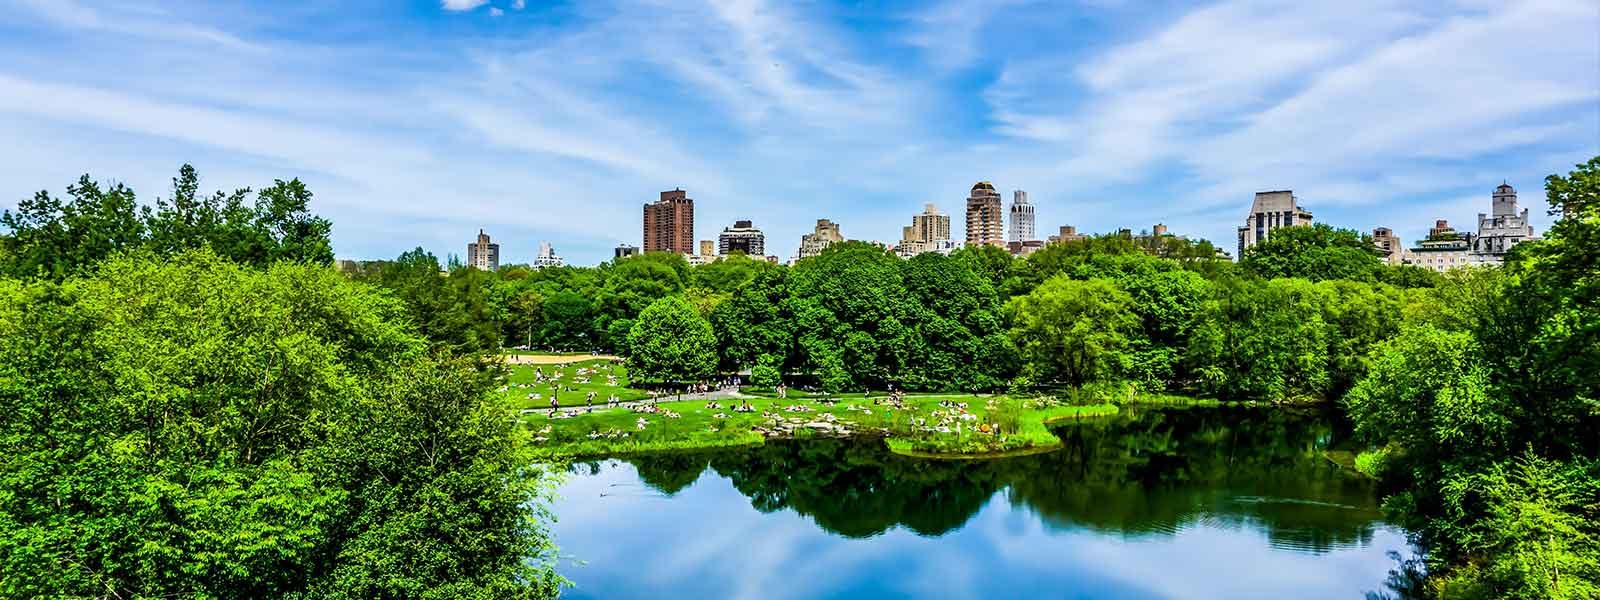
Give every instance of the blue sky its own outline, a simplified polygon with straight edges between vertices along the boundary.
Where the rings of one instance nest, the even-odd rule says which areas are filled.
[[[166,193],[180,163],[194,163],[209,190],[260,185],[299,176],[318,194],[313,209],[333,220],[339,257],[388,258],[419,244],[438,254],[461,253],[480,227],[500,241],[505,262],[526,262],[544,240],[578,265],[600,262],[619,241],[639,245],[640,205],[677,186],[696,199],[697,237],[708,240],[736,219],[752,219],[767,232],[769,252],[788,258],[817,217],[840,222],[846,237],[892,242],[927,201],[957,216],[974,181],[1030,192],[1042,234],[1066,223],[1090,232],[1168,224],[1172,232],[1211,239],[1229,249],[1254,191],[1291,188],[1322,222],[1351,228],[1393,227],[1409,244],[1439,217],[1469,227],[1503,178],[1515,185],[1544,228],[1542,178],[1600,153],[1600,6],[1589,0],[1222,2],[961,0],[910,2],[379,0],[155,2],[64,0],[0,0],[0,199],[4,208],[44,187],[59,193],[81,173],[131,184],[147,202]]]

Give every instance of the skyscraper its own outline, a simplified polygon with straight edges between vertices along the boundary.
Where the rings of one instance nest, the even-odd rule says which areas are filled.
[[[467,245],[467,265],[483,270],[492,271],[497,270],[499,258],[499,245],[491,242],[490,237],[481,228],[476,241]]]
[[[752,221],[746,220],[739,220],[731,227],[724,228],[718,238],[719,253],[725,255],[735,252],[739,252],[751,257],[760,257],[764,255],[764,233],[759,229],[754,227]]]
[[[911,225],[902,228],[902,238],[896,250],[897,254],[908,258],[924,252],[944,252],[952,249],[954,245],[950,239],[950,231],[951,217],[941,213],[934,204],[928,203],[921,214],[913,215]]]
[[[1020,190],[1015,190],[1012,204],[1009,210],[1010,222],[1009,241],[1015,243],[1036,240],[1035,223],[1035,207],[1028,202],[1027,192]]]
[[[1247,248],[1268,239],[1271,231],[1283,227],[1312,225],[1313,214],[1298,206],[1297,199],[1290,190],[1256,192],[1251,210],[1246,219],[1245,224],[1237,229],[1238,241],[1238,256],[1241,260]]]
[[[638,247],[624,243],[614,247],[614,259],[619,259],[638,255],[640,251]]]
[[[989,245],[1005,248],[1005,242],[1003,224],[1003,209],[1001,196],[989,181],[980,181],[972,187],[970,194],[966,201],[966,245],[970,247],[982,245]]]
[[[643,232],[643,251],[648,252],[671,252],[681,254],[691,254],[695,252],[693,202],[682,189],[660,192],[660,199],[656,202],[644,205]]]

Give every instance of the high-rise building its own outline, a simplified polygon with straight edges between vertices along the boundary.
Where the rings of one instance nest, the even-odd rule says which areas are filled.
[[[539,246],[539,250],[531,265],[534,269],[540,269],[550,267],[559,267],[564,266],[564,260],[554,253],[552,246],[549,242],[541,242]]]
[[[1283,227],[1312,225],[1313,215],[1299,206],[1297,199],[1290,190],[1256,192],[1250,214],[1245,219],[1245,224],[1237,229],[1238,241],[1237,249],[1239,258],[1243,258],[1245,249],[1270,238],[1271,231]]]
[[[1478,213],[1477,234],[1472,241],[1476,262],[1483,264],[1503,264],[1506,251],[1518,243],[1528,240],[1539,239],[1529,221],[1527,208],[1518,212],[1517,194],[1513,187],[1504,182],[1493,191],[1490,214]]]
[[[955,248],[955,243],[950,240],[951,217],[940,212],[934,204],[928,203],[921,214],[913,215],[911,225],[902,228],[902,238],[895,251],[898,255],[908,258],[924,252],[940,252],[947,253]]]
[[[693,202],[682,189],[661,192],[658,201],[643,206],[643,251],[648,252],[671,252],[681,254],[694,254],[694,225]]]
[[[698,243],[698,253],[686,254],[685,258],[690,265],[700,265],[709,264],[717,260],[716,247],[713,241],[709,240],[700,240]]]
[[[490,236],[481,229],[475,242],[467,244],[467,265],[483,270],[493,271],[498,269],[500,245],[491,242]]]
[[[1404,248],[1399,237],[1394,234],[1390,228],[1384,227],[1378,227],[1373,230],[1372,235],[1375,246],[1382,252],[1385,262],[1389,264],[1400,264],[1404,256]]]
[[[754,227],[752,221],[746,220],[737,220],[732,227],[724,228],[718,238],[718,245],[720,254],[726,255],[736,252],[742,253],[748,256],[758,258],[764,255],[764,233],[759,229]]]
[[[1028,202],[1027,192],[1015,189],[1012,203],[1009,209],[1010,224],[1009,235],[1009,242],[1018,243],[1036,240],[1035,223],[1035,207]]]
[[[1005,242],[1003,224],[1003,209],[1001,196],[989,181],[980,181],[971,188],[970,194],[966,201],[966,246],[990,245],[1005,248]]]
[[[795,259],[797,261],[801,259],[817,256],[827,247],[835,243],[844,241],[840,231],[840,226],[828,219],[818,219],[813,233],[803,234]]]
[[[615,247],[614,252],[614,259],[619,259],[638,255],[641,251],[638,247],[624,243]]]

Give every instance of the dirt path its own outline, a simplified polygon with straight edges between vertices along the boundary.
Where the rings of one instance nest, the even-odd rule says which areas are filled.
[[[604,354],[594,355],[505,355],[505,363],[515,365],[560,365],[591,360],[607,360],[616,361],[621,359],[617,356]]]

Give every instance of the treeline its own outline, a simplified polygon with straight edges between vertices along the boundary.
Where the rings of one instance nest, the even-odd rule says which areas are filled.
[[[162,255],[204,247],[231,261],[261,268],[279,261],[331,264],[333,255],[329,237],[332,223],[311,213],[308,207],[312,194],[299,179],[280,180],[252,195],[249,189],[201,195],[197,171],[186,163],[174,179],[172,194],[149,205],[140,205],[133,190],[120,183],[103,186],[86,175],[68,189],[65,200],[43,190],[0,215],[0,274],[18,278],[37,277],[57,280],[79,273],[116,254],[143,250]]]
[[[569,351],[599,350],[627,355],[645,382],[698,381],[722,373],[749,372],[760,385],[775,385],[781,376],[802,377],[830,389],[995,390],[1132,381],[1148,389],[1187,389],[1227,399],[1335,398],[1364,373],[1366,351],[1398,330],[1405,312],[1433,302],[1429,289],[1442,281],[1432,271],[1384,265],[1368,237],[1319,226],[1286,230],[1251,250],[1240,265],[1219,257],[1209,242],[1111,235],[1052,245],[1022,260],[990,246],[900,259],[871,244],[842,243],[788,268],[736,255],[692,268],[677,254],[653,253],[608,262],[599,266],[532,269],[514,264],[489,273],[462,266],[449,268],[421,249],[352,269],[351,276],[387,287],[404,300],[421,329],[439,344],[460,350],[496,350],[502,345]]]

